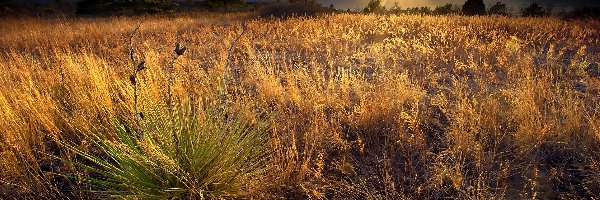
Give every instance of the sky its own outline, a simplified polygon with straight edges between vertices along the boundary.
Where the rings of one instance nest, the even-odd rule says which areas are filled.
[[[509,7],[517,9],[528,5],[533,2],[537,2],[539,4],[543,6],[548,6],[550,5],[555,8],[562,8],[569,9],[574,7],[591,6],[600,6],[600,0],[484,0],[484,2],[488,7],[494,4],[499,1],[505,3]],[[385,4],[387,8],[394,6],[394,3],[398,2],[400,6],[404,8],[411,7],[417,7],[428,6],[433,7],[449,3],[462,5],[467,0],[382,0]],[[369,0],[320,0],[318,1],[325,5],[334,4],[335,7],[339,9],[349,9],[361,8],[365,7]]]
[[[523,7],[525,7],[533,2],[536,2],[545,7],[551,6],[556,9],[564,8],[569,9],[576,7],[589,6],[600,7],[600,0],[484,0],[484,2],[488,7],[499,1],[506,3],[508,7],[516,9]],[[393,7],[396,2],[403,8],[428,6],[434,8],[437,6],[444,5],[449,3],[461,5],[467,0],[382,0],[387,8]],[[349,8],[353,10],[357,8],[364,8],[370,0],[316,0],[326,6],[333,4],[337,9],[344,10]],[[29,1],[38,2],[53,2],[56,0],[15,0],[25,2]],[[257,1],[268,2],[277,0],[247,0],[250,1]],[[68,1],[80,1],[78,0],[65,0]]]

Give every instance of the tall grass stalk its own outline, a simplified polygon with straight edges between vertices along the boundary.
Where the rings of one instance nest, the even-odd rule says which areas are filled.
[[[138,32],[141,26],[141,24],[134,29],[130,35],[129,40],[129,55],[132,67],[132,73],[130,76],[130,81],[133,87],[134,93],[133,97],[134,99],[134,119],[136,120],[136,124],[139,124],[142,119],[143,114],[140,112],[138,104],[138,73],[142,71],[146,68],[144,59],[139,62],[138,62],[135,56],[133,41],[136,33]],[[138,133],[142,131],[138,129]],[[139,134],[138,137],[140,137]]]

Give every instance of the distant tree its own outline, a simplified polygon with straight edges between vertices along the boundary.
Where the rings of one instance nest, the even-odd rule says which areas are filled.
[[[135,11],[139,13],[139,12],[146,13],[169,13],[173,12],[177,9],[179,5],[178,4],[175,0],[129,0],[128,2],[120,4],[126,9],[134,8]]]
[[[329,13],[334,11],[329,8],[325,7],[316,1],[312,0],[304,1],[306,0],[301,0],[299,1],[287,1],[290,3],[267,4],[258,8],[257,12],[261,17],[265,17],[267,18],[271,17],[280,18],[286,18],[294,16],[316,16],[323,13]]]
[[[398,2],[395,2],[393,8],[392,6],[389,10],[389,12],[396,14],[398,14],[402,12],[402,8],[400,6]]]
[[[413,14],[428,15],[432,13],[432,11],[430,7],[413,7],[411,8],[407,8],[405,11],[406,13]]]
[[[546,8],[542,9],[544,10],[546,15],[550,15],[553,14],[554,10],[554,6],[551,2],[550,4],[548,4],[547,3]]]
[[[386,8],[381,5],[381,0],[370,0],[368,4],[363,10],[363,12],[368,13],[380,13],[385,12]]]
[[[205,0],[205,4],[210,7],[216,8],[217,7],[222,7],[226,8],[230,5],[239,5],[244,3],[246,1],[242,0]]]
[[[453,9],[453,4],[447,4],[443,6],[438,6],[434,9],[433,13],[437,15],[446,15],[453,14],[457,13],[457,11]]]
[[[521,14],[522,16],[527,17],[540,17],[544,16],[548,14],[544,9],[543,7],[542,7],[538,4],[534,2],[527,7],[523,9],[522,8]]]
[[[506,4],[499,2],[496,3],[496,4],[489,8],[488,14],[493,15],[508,15],[508,10]]]
[[[427,7],[421,7],[418,9],[418,13],[422,15],[428,15],[432,13],[432,11],[430,7],[426,6]]]
[[[173,12],[177,9],[178,5],[174,0],[82,0],[77,3],[77,14],[128,14],[151,13],[166,13]]]
[[[484,15],[486,11],[485,9],[485,5],[483,1],[484,0],[467,0],[463,6],[462,9],[462,13],[466,15]]]
[[[76,4],[77,8],[76,12],[78,13],[76,14],[98,14],[102,12],[105,12],[112,2],[111,0],[82,0]]]

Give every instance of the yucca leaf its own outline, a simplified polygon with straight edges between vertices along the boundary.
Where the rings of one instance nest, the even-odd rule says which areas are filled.
[[[244,181],[249,180],[253,174],[261,174],[265,153],[265,146],[268,138],[264,131],[269,123],[258,122],[250,125],[241,114],[230,113],[228,118],[223,117],[226,107],[213,109],[208,106],[204,108],[203,118],[187,104],[174,112],[174,124],[168,123],[170,117],[159,109],[149,113],[144,123],[144,141],[132,136],[137,128],[128,128],[130,123],[120,123],[115,120],[114,128],[117,138],[113,141],[102,138],[93,133],[89,133],[93,145],[106,156],[100,157],[86,151],[81,150],[64,142],[60,143],[92,164],[76,163],[76,166],[88,171],[94,172],[93,177],[86,177],[82,179],[101,188],[108,194],[121,198],[161,199],[175,197],[195,196],[206,197],[216,197],[233,194],[245,186]],[[179,138],[179,143],[173,143],[171,134],[174,129]],[[181,150],[180,155],[175,155],[176,146]]]

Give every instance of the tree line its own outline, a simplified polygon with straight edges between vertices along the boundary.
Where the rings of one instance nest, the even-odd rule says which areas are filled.
[[[150,13],[172,13],[183,7],[221,8],[242,8],[246,6],[244,0],[211,0],[197,1],[189,0],[185,1],[167,0],[82,0],[77,3],[77,14],[104,14],[108,13],[113,14],[127,14]],[[184,3],[184,7],[180,5]]]
[[[155,13],[170,13],[183,10],[187,10],[200,9],[218,11],[256,11],[262,16],[273,15],[277,16],[306,15],[314,15],[315,13],[332,12],[344,12],[339,10],[335,9],[334,5],[325,6],[320,4],[314,0],[278,0],[274,3],[258,3],[262,1],[249,2],[245,0],[131,0],[83,0],[75,3],[75,13],[85,15],[101,15]],[[370,0],[366,7],[352,11],[348,9],[346,12],[355,13],[403,14],[436,15],[466,15],[471,16],[484,15],[539,17],[554,15],[561,16],[565,18],[600,18],[600,7],[582,7],[566,12],[553,12],[553,8],[548,6],[544,7],[537,3],[532,3],[526,7],[516,10],[509,8],[505,3],[499,2],[486,6],[483,0],[467,0],[462,4],[445,4],[434,8],[428,7],[401,8],[397,2],[392,8],[387,8],[382,5],[382,0]],[[0,12],[10,10],[10,6],[22,1],[14,0],[0,0]],[[60,5],[67,4],[65,0],[54,0],[55,4]]]
[[[440,6],[438,6],[433,9],[430,7],[415,7],[402,9],[397,2],[393,7],[388,9],[382,5],[382,0],[370,0],[366,7],[361,10],[354,10],[356,11],[347,10],[347,12],[379,13],[398,14],[410,14],[433,15],[465,15],[469,16],[486,15],[514,16],[533,17],[541,17],[554,15],[561,16],[568,18],[575,18],[600,17],[600,7],[583,7],[577,8],[568,12],[553,12],[553,7],[545,7],[535,2],[530,4],[526,7],[522,8],[516,12],[512,11],[505,3],[497,2],[489,7],[486,6],[483,0],[467,0],[463,5],[455,4],[447,4]]]

